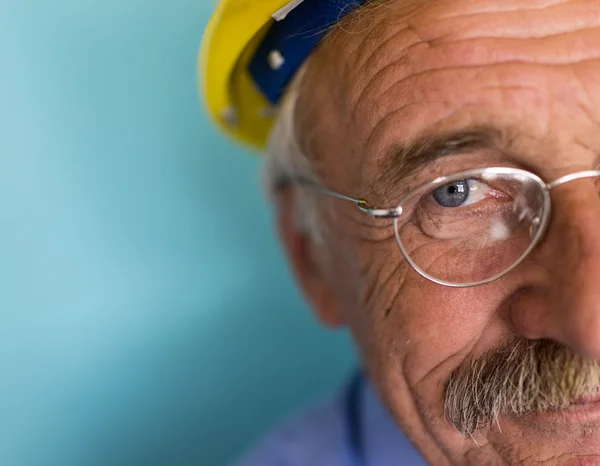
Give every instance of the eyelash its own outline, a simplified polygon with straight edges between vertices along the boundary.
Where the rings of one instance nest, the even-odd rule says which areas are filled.
[[[446,176],[455,173],[477,168],[483,168],[495,166],[504,166],[509,167],[522,168],[513,162],[507,161],[505,157],[499,157],[498,154],[490,154],[489,150],[484,153],[455,155],[445,158],[438,159],[427,163],[421,167],[408,173],[404,178],[402,185],[394,194],[394,201],[398,202],[409,193],[420,186],[442,176]]]

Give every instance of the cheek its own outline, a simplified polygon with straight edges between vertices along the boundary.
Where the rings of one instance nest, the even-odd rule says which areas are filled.
[[[506,289],[499,283],[474,288],[454,289],[435,284],[419,275],[407,263],[396,245],[393,233],[389,236],[361,238],[344,245],[346,254],[339,271],[345,282],[343,299],[351,332],[367,366],[374,376],[380,379],[392,373],[401,373],[410,387],[419,390],[430,384],[437,386],[444,383],[448,376],[467,356],[496,346],[510,331],[508,320],[501,311],[502,303],[506,298]]]
[[[503,339],[512,332],[510,323],[502,309],[505,297],[501,288],[488,288],[454,289],[434,284],[420,278],[412,287],[406,286],[402,293],[404,305],[398,307],[398,313],[402,313],[404,345],[402,356],[404,362],[402,369],[408,384],[416,390],[428,390],[429,386],[443,387],[450,374],[469,357],[480,354],[499,345]]]
[[[502,288],[490,286],[467,289],[452,289],[435,284],[419,276],[402,260],[393,267],[388,264],[389,260],[380,260],[379,272],[365,278],[364,289],[372,289],[362,313],[369,318],[361,319],[361,328],[357,333],[361,335],[361,350],[369,372],[381,387],[386,399],[410,397],[421,413],[436,414],[438,419],[442,412],[443,389],[450,374],[472,354],[476,354],[496,346],[511,330],[501,310],[504,297]],[[402,385],[407,393],[388,393]],[[368,279],[376,281],[369,284]]]
[[[414,278],[408,271],[401,288],[393,291],[397,294],[387,318],[380,308],[372,310],[371,333],[366,339],[368,343],[363,353],[366,367],[382,398],[401,428],[411,436],[418,438],[425,432],[433,433],[446,448],[459,451],[466,447],[464,439],[444,417],[444,388],[450,374],[472,354],[477,354],[498,345],[510,330],[498,309],[499,298],[493,299],[489,290],[460,290],[445,288],[420,278]]]

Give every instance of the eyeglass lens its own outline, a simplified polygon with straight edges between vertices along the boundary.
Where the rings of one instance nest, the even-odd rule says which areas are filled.
[[[401,203],[403,215],[395,221],[396,237],[401,250],[405,256],[419,272],[436,281],[454,285],[477,284],[503,273],[523,258],[539,238],[546,223],[549,208],[545,186],[535,177],[517,173],[496,173],[481,170],[459,178],[450,177],[437,184],[430,184],[417,189]]]

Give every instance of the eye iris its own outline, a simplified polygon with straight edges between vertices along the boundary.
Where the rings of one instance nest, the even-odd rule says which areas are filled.
[[[436,202],[443,207],[459,207],[468,199],[470,188],[467,180],[458,180],[446,184],[434,190],[432,194]]]

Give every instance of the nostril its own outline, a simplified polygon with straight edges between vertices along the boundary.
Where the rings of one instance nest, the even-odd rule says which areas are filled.
[[[552,323],[548,318],[548,303],[542,296],[541,290],[534,288],[527,287],[521,288],[514,292],[509,299],[508,311],[512,327],[516,333],[527,339],[533,340],[543,338],[550,338],[554,333],[550,327]]]

